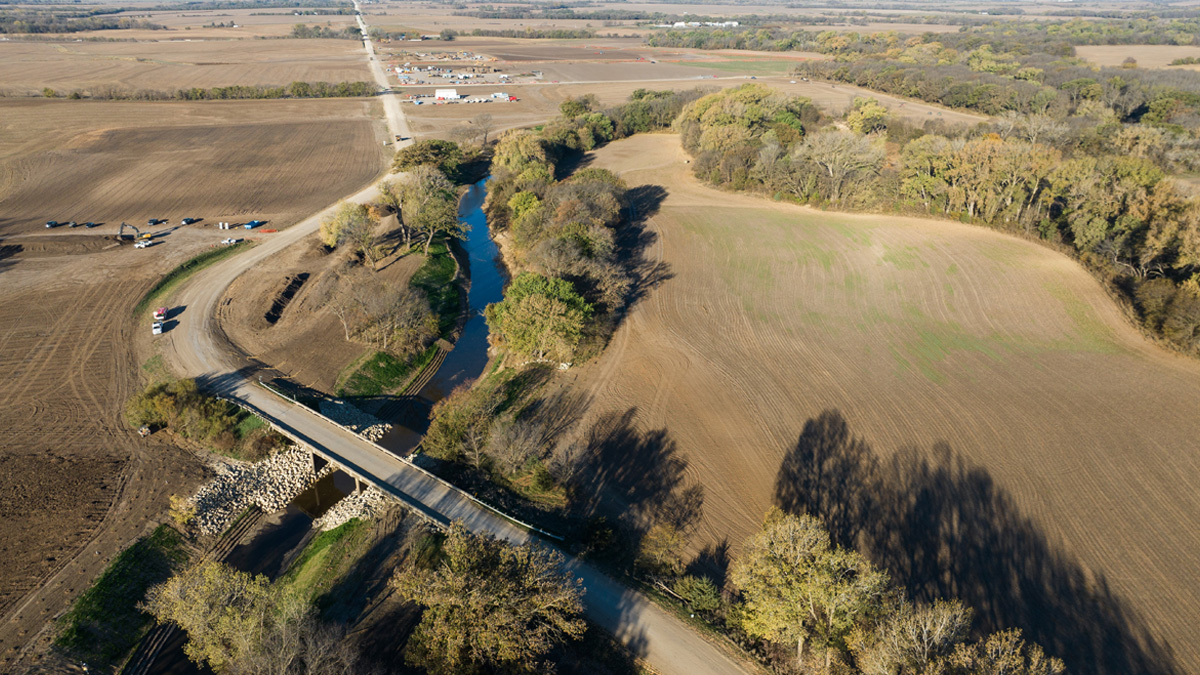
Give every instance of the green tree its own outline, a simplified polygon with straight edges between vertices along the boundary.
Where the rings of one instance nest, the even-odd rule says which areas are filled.
[[[175,623],[187,633],[188,641],[183,650],[193,662],[207,664],[215,671],[233,673],[278,673],[282,675],[318,675],[367,671],[345,639],[344,631],[319,624],[307,600],[284,593],[281,587],[271,585],[266,577],[238,571],[209,559],[191,566],[149,591],[143,609],[154,616],[159,623]]]
[[[429,139],[416,142],[400,150],[393,159],[392,172],[410,171],[420,166],[432,166],[436,168],[447,177],[457,177],[463,157],[462,150],[457,144],[450,141],[434,139]]]
[[[184,649],[189,659],[197,663],[206,663],[215,670],[220,671],[236,659],[241,652],[262,641],[272,617],[274,606],[278,601],[266,577],[250,575],[210,560],[191,566],[148,592],[144,608],[161,623],[175,623],[187,633],[188,641]]]
[[[514,353],[533,360],[569,362],[582,335],[586,322],[593,312],[593,307],[580,296],[569,281],[526,272],[514,279],[507,290],[503,301],[489,305],[484,312],[492,335],[503,345]]]
[[[889,110],[874,98],[856,97],[853,102],[852,108],[847,114],[846,121],[851,130],[860,134],[866,134],[886,129]]]
[[[457,218],[457,205],[453,185],[440,170],[430,165],[419,165],[411,170],[401,187],[401,218],[406,232],[424,236],[424,253],[428,257],[430,247],[435,237],[442,235],[460,239],[465,238],[469,226]]]
[[[710,613],[720,608],[720,594],[715,584],[706,577],[699,577],[691,575],[687,575],[678,579],[675,583],[673,589],[675,593],[682,597],[693,612]]]
[[[826,665],[830,663],[834,653],[847,651],[846,636],[879,613],[888,583],[887,573],[874,569],[859,553],[834,547],[820,522],[809,516],[795,516],[773,509],[768,515],[762,531],[752,536],[731,569],[731,580],[741,591],[745,600],[742,622],[747,634],[771,640],[796,644],[798,665],[803,666],[807,647],[811,643],[826,649]]]
[[[490,537],[470,533],[460,521],[453,524],[443,545],[444,560],[433,569],[422,569],[415,565],[398,573],[391,582],[403,596],[426,607],[406,649],[406,660],[436,675],[486,672],[491,669],[520,673],[543,672],[542,657],[555,646],[569,639],[578,639],[586,628],[579,616],[582,610],[580,583],[561,572],[562,555],[531,542],[517,546]]]
[[[326,246],[334,248],[348,241],[353,233],[355,235],[371,225],[368,209],[365,205],[352,202],[343,201],[336,208],[333,213],[322,220],[319,229],[319,237]]]
[[[510,130],[502,135],[494,150],[493,163],[516,174],[521,174],[531,168],[538,167],[545,169],[549,175],[553,176],[554,165],[545,143],[532,132],[527,130]]]

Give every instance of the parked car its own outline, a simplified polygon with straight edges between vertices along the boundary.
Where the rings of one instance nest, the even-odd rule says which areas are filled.
[[[60,225],[61,224],[57,221],[52,220],[46,222],[45,226],[47,229],[56,227]]]
[[[157,321],[152,324],[152,335],[160,335],[163,333],[164,325],[161,321]]]
[[[83,227],[90,229],[99,225],[99,223],[98,223],[90,221],[88,222],[83,223]]]
[[[164,307],[161,307],[154,310],[153,314],[153,318],[156,322],[165,320],[167,316],[168,312],[168,308]]]
[[[74,228],[78,226],[78,223],[75,221],[71,221],[67,223],[67,227]]]
[[[231,245],[239,243],[242,239],[234,238],[230,237],[222,240],[221,243],[227,245]]]
[[[184,225],[188,225],[197,222],[197,220],[198,219],[189,217],[187,218],[182,219],[181,223]]]
[[[151,246],[155,243],[151,240],[140,240],[135,243],[134,247],[138,249],[142,249],[147,248]]]

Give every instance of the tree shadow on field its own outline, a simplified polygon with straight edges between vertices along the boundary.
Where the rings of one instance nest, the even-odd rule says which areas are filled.
[[[603,515],[617,518],[625,536],[635,544],[627,553],[636,552],[636,544],[649,529],[658,524],[670,525],[683,532],[690,530],[698,521],[702,513],[704,498],[703,486],[686,480],[687,461],[680,456],[676,445],[665,429],[642,431],[635,426],[637,408],[631,408],[622,413],[611,413],[600,418],[587,433],[585,450],[573,489],[573,503],[584,517]]]
[[[618,259],[623,260],[632,282],[626,306],[631,308],[647,297],[650,291],[674,276],[668,262],[655,260],[651,252],[659,236],[649,228],[649,222],[658,212],[668,192],[659,185],[642,185],[630,189],[626,193],[628,223],[619,231],[617,241]]]
[[[1013,626],[1066,662],[1069,673],[1172,675],[1179,672],[1170,647],[1151,635],[1142,618],[1110,589],[1103,575],[1090,582],[1088,573],[1071,557],[1055,549],[1035,522],[1021,514],[1007,491],[997,485],[986,468],[972,464],[944,443],[937,443],[930,452],[904,447],[888,460],[881,460],[864,440],[853,435],[840,411],[830,409],[807,421],[795,446],[786,454],[777,477],[775,499],[780,508],[791,513],[808,513],[822,518],[839,544],[858,547],[921,601],[956,597],[976,609],[976,628],[989,632]]]

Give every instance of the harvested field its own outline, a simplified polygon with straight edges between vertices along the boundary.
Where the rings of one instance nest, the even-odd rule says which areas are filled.
[[[1176,59],[1188,57],[1200,58],[1200,46],[1152,45],[1102,45],[1100,46],[1079,46],[1075,48],[1077,56],[1100,66],[1119,67],[1128,56],[1136,59],[1139,68],[1166,68]],[[1175,68],[1196,69],[1197,64],[1182,66]]]
[[[357,100],[314,100],[175,103],[62,101],[0,101],[0,118],[5,132],[0,138],[0,234],[37,230],[48,219],[105,222],[93,232],[114,234],[122,221],[141,225],[151,218],[170,218],[173,225],[186,216],[205,218],[205,224],[254,218],[270,221],[271,227],[285,226],[356,190],[377,175],[384,160],[381,125],[372,118],[380,114],[377,102]]]
[[[45,86],[64,93],[77,90],[93,93],[107,89],[169,91],[196,87],[205,88],[236,85],[285,85],[294,81],[318,82],[371,81],[360,42],[353,40],[290,40],[215,40],[140,42],[0,42],[0,88],[9,95],[38,95]]]
[[[1200,583],[1194,575],[1200,536],[1200,459],[1194,445],[1200,430],[1200,364],[1164,351],[1143,340],[1093,278],[1073,261],[1044,247],[982,228],[914,218],[826,213],[704,187],[689,175],[677,136],[650,135],[617,142],[595,153],[590,166],[616,170],[635,188],[652,237],[645,254],[653,279],[601,358],[561,380],[570,391],[591,401],[578,429],[589,441],[595,467],[584,488],[601,498],[610,517],[654,507],[698,486],[704,499],[693,505],[692,552],[715,574],[773,504],[821,515],[842,543],[859,546],[920,598],[959,597],[977,609],[976,629],[1018,625],[1077,673],[1200,673]]]
[[[146,20],[165,27],[164,29],[122,29],[78,32],[61,35],[62,39],[73,42],[78,38],[109,40],[154,42],[196,40],[247,40],[257,38],[283,38],[290,35],[295,24],[318,25],[336,30],[355,24],[354,15],[295,15],[290,11],[278,8],[273,11],[258,9],[241,9],[166,11],[150,11],[133,9],[110,16],[127,17],[137,20]],[[352,47],[361,44],[354,40],[346,40]],[[153,7],[162,6],[156,2]]]

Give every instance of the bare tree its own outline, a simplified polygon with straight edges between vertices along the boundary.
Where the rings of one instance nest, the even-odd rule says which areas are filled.
[[[489,113],[480,113],[473,118],[471,122],[482,136],[482,144],[486,145],[490,133],[495,127],[493,116]]]
[[[926,672],[928,666],[951,652],[966,636],[970,624],[971,610],[958,601],[938,601],[932,605],[914,606],[902,599],[889,613],[889,618],[877,628],[873,635],[873,641],[857,656],[857,662],[864,675],[893,675],[900,672]]]
[[[871,138],[837,130],[826,130],[808,137],[796,150],[798,157],[817,165],[827,177],[830,189],[829,200],[835,204],[841,202],[846,183],[876,174],[883,165],[884,153]]]
[[[487,446],[487,453],[493,460],[505,475],[513,475],[520,471],[530,459],[540,455],[545,443],[545,429],[539,424],[530,420],[518,420],[503,418],[495,421],[490,430]]]

